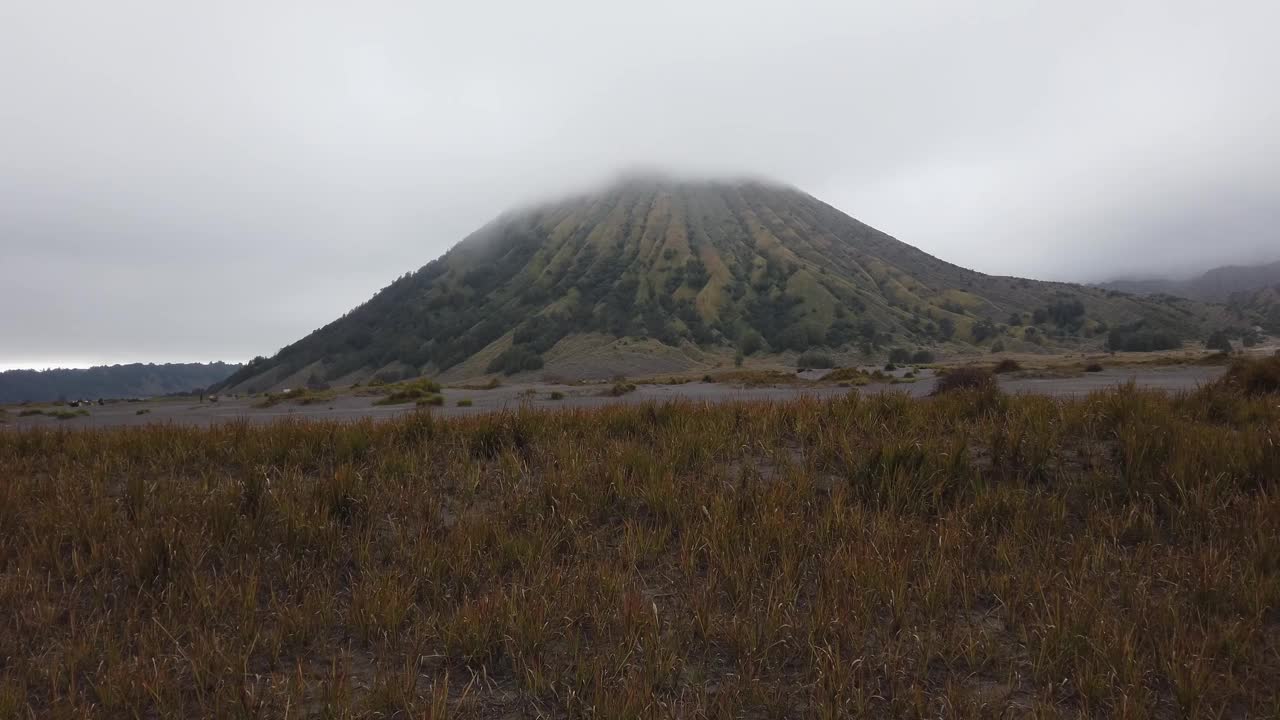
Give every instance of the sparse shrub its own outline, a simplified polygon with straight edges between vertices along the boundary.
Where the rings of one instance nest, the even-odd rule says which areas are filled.
[[[740,344],[740,352],[745,355],[751,355],[761,350],[764,344],[763,338],[759,333],[754,330],[748,330],[743,334]]]
[[[735,354],[734,359],[734,363],[735,367],[742,367],[744,362],[744,358],[745,356],[743,351],[740,348]]]
[[[889,352],[889,362],[895,364],[904,364],[912,361],[912,354],[909,350],[902,348],[892,348]]]
[[[762,386],[802,384],[806,382],[803,378],[799,378],[795,373],[772,370],[734,370],[718,373],[712,376],[714,382],[747,386]]]
[[[1114,351],[1143,352],[1177,349],[1182,347],[1182,339],[1170,332],[1146,329],[1140,321],[1133,325],[1111,329],[1108,334],[1107,347]]]
[[[999,361],[994,367],[992,371],[997,374],[1001,374],[1019,371],[1023,368],[1017,361],[1011,358],[1006,358]]]
[[[456,407],[470,407],[473,405],[473,401],[470,399],[461,399],[456,402]]]
[[[442,406],[444,402],[443,396],[437,394],[433,394],[418,399],[415,404],[419,407],[428,406]]]
[[[136,411],[135,410],[135,415],[143,415],[151,413],[150,409],[143,408]]]
[[[866,385],[869,381],[868,375],[863,371],[857,368],[850,367],[834,369],[823,378],[823,382],[835,382],[841,385],[851,384],[854,385]]]
[[[439,384],[426,378],[422,378],[411,383],[402,384],[390,387],[391,393],[373,403],[377,405],[388,405],[405,403],[431,397],[439,393],[441,388]]]
[[[943,317],[937,322],[938,335],[945,340],[950,340],[954,335],[956,327],[953,320],[948,317]]]
[[[328,390],[315,390],[308,388],[295,388],[276,393],[267,392],[264,399],[253,405],[257,408],[269,408],[284,402],[295,402],[300,405],[308,405],[330,401],[335,397],[335,393]],[[211,402],[216,402],[215,398],[210,397]]]
[[[971,329],[971,335],[974,341],[979,343],[997,334],[998,330],[993,322],[987,319],[983,319],[975,323]]]
[[[1280,354],[1264,358],[1240,358],[1234,362],[1219,382],[1226,387],[1234,388],[1252,395],[1280,393]]]
[[[636,391],[636,385],[626,382],[617,382],[603,393],[606,396],[618,397]]]
[[[543,358],[531,348],[524,345],[514,345],[494,358],[487,367],[486,372],[490,373],[501,372],[507,375],[512,375],[519,372],[537,370],[543,367]]]
[[[1002,340],[996,340],[991,347],[991,353],[1000,353],[1005,351],[1005,346]]]
[[[967,366],[948,370],[939,376],[932,394],[939,395],[950,392],[965,390],[982,391],[992,391],[997,389],[995,377],[991,371],[977,366]]]
[[[45,414],[44,410],[37,408],[30,408],[22,410],[18,413],[18,417],[25,417],[36,416]]]
[[[930,351],[921,349],[915,352],[911,358],[911,362],[917,364],[924,364],[933,363],[935,360],[935,355]]]
[[[812,368],[823,369],[832,368],[834,364],[833,360],[828,354],[814,351],[807,351],[799,356],[797,363],[800,368]]]
[[[563,392],[557,391],[552,391],[549,395],[549,399],[555,401],[562,400],[565,396]]]
[[[1089,373],[1100,372],[1104,369],[1102,365],[1096,362],[1091,362],[1085,366],[1084,370]]]
[[[609,397],[621,397],[631,392],[635,392],[636,386],[631,383],[623,383],[613,383],[613,385],[600,394]]]
[[[890,372],[897,370],[897,366],[894,362],[890,362],[885,365],[883,369]]]
[[[1228,335],[1222,330],[1216,330],[1210,334],[1206,342],[1206,349],[1213,350],[1229,353],[1232,351],[1232,346]]]
[[[405,379],[405,375],[402,371],[393,369],[387,369],[378,372],[370,382],[369,386],[379,386],[393,384]]]

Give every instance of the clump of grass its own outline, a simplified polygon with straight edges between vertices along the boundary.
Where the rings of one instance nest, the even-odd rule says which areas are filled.
[[[1224,365],[1232,362],[1232,357],[1230,353],[1226,352],[1214,352],[1199,359],[1198,363],[1205,365]]]
[[[791,373],[774,370],[761,370],[740,369],[717,373],[711,376],[717,383],[738,385],[748,387],[779,385],[785,384],[790,385],[807,382]]]
[[[306,405],[327,402],[336,397],[336,393],[330,390],[322,390],[310,388],[297,388],[277,393],[267,392],[264,398],[252,406],[256,408],[269,408],[285,402],[293,402],[300,405]]]
[[[28,408],[20,411],[19,410],[18,417],[29,417],[33,416],[44,415],[45,411],[39,408]]]
[[[636,385],[628,382],[616,382],[602,393],[604,396],[619,397],[628,394],[637,390]]]
[[[1219,382],[1224,385],[1254,395],[1280,393],[1280,355],[1261,358],[1239,358],[1233,363]]]
[[[564,393],[559,391],[553,391],[549,393],[549,399],[554,401],[561,400],[565,397]]]
[[[135,415],[141,415],[148,414],[152,411],[147,408],[142,408],[135,411]]]
[[[441,389],[439,384],[426,378],[421,378],[413,381],[394,384],[383,388],[389,392],[386,396],[374,402],[375,405],[389,405],[420,401],[438,395]]]
[[[1004,358],[997,363],[991,371],[996,374],[1001,374],[1019,371],[1022,369],[1022,364],[1011,358]]]
[[[473,405],[473,401],[470,399],[459,399],[456,403],[456,407],[470,407]]]
[[[444,399],[442,395],[436,394],[432,394],[420,398],[415,401],[416,407],[433,406],[442,406],[444,403]]]
[[[868,384],[871,380],[870,376],[865,372],[860,369],[851,367],[842,368],[836,369],[824,376],[823,381],[828,382],[834,382],[838,384],[848,383],[850,385],[859,386]]]
[[[1099,363],[1095,362],[1090,362],[1084,367],[1084,371],[1088,373],[1102,372],[1104,370],[1103,366]]]
[[[460,389],[471,390],[488,390],[497,388],[501,386],[501,380],[496,376],[491,378],[487,381],[482,383],[475,383],[458,386]]]
[[[57,410],[45,413],[49,416],[61,421],[68,420],[83,416],[88,416],[89,412],[84,409],[78,409],[74,410]]]
[[[939,375],[932,395],[939,395],[960,390],[971,391],[995,391],[997,387],[994,374],[988,369],[976,366],[967,366],[950,369]]]

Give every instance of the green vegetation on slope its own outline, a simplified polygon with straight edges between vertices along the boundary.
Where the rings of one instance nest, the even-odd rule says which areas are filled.
[[[544,354],[569,334],[596,333],[628,338],[651,338],[673,347],[683,344],[741,349],[744,354],[852,347],[871,352],[894,343],[918,347],[945,342],[985,346],[1000,341],[1071,344],[1106,332],[1107,327],[1142,321],[1155,330],[1199,338],[1205,308],[1187,300],[1137,298],[1092,288],[984,275],[941,261],[874,229],[797,190],[760,183],[651,181],[626,182],[608,191],[503,215],[415,273],[407,274],[347,315],[284,349],[272,359],[258,358],[228,383],[236,386],[251,380],[265,388],[319,362],[326,380],[395,366],[412,375],[445,371],[491,347],[488,359],[477,371],[513,373],[541,368]]]
[[[521,412],[442,421],[422,413],[383,423],[311,424],[0,432],[0,717],[509,717],[985,717],[1009,714],[1120,717],[1274,717],[1280,702],[1277,608],[1280,603],[1280,406],[1226,382],[1191,395],[1171,396],[1125,388],[1072,400],[963,391],[921,401],[895,395],[715,407],[668,404],[567,412]]]

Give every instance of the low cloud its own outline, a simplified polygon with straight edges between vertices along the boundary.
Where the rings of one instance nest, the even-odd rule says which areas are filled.
[[[92,3],[81,1],[7,7],[0,24],[0,229],[5,271],[0,290],[0,364],[230,359],[269,353],[341,314],[405,271],[417,268],[507,207],[582,188],[635,165],[698,174],[754,174],[786,181],[897,237],[953,262],[989,272],[1086,281],[1119,274],[1185,272],[1224,263],[1276,259],[1280,198],[1280,95],[1273,88],[1280,55],[1270,35],[1280,20],[1275,3],[1150,2],[1070,4],[905,2],[859,9],[838,3],[656,2],[614,7],[592,2],[434,4],[387,2],[329,4],[222,2],[196,8],[161,2]]]

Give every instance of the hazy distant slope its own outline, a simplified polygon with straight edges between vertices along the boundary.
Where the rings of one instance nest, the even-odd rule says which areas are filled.
[[[647,178],[620,183],[607,190],[502,215],[417,272],[402,277],[361,306],[269,358],[256,359],[227,384],[263,387],[304,378],[331,380],[384,368],[433,373],[459,367],[472,375],[490,369],[534,369],[559,341],[585,333],[685,348],[742,348],[748,352],[800,350],[816,347],[882,347],[890,343],[923,346],[946,342],[987,346],[996,339],[1072,344],[1106,327],[1143,320],[1152,327],[1194,335],[1207,320],[1202,305],[1128,297],[1094,288],[984,275],[941,260],[886,235],[793,188],[759,182],[688,182]],[[1037,320],[1041,326],[1031,332],[1020,326]]]
[[[1215,268],[1193,278],[1179,280],[1167,279],[1119,279],[1100,284],[1104,288],[1142,294],[1164,293],[1206,302],[1226,302],[1233,294],[1253,291],[1280,284],[1280,260],[1273,263],[1249,266],[1226,266]]]
[[[1260,325],[1268,332],[1274,334],[1280,334],[1280,283],[1271,286],[1247,292],[1239,292],[1232,295],[1228,300],[1228,307],[1242,317],[1255,318]]]
[[[86,369],[16,370],[0,372],[0,402],[49,401],[61,398],[78,399],[145,397],[205,388],[224,380],[242,367],[238,364],[216,362],[207,364],[197,363],[173,364],[136,364],[91,367]]]

